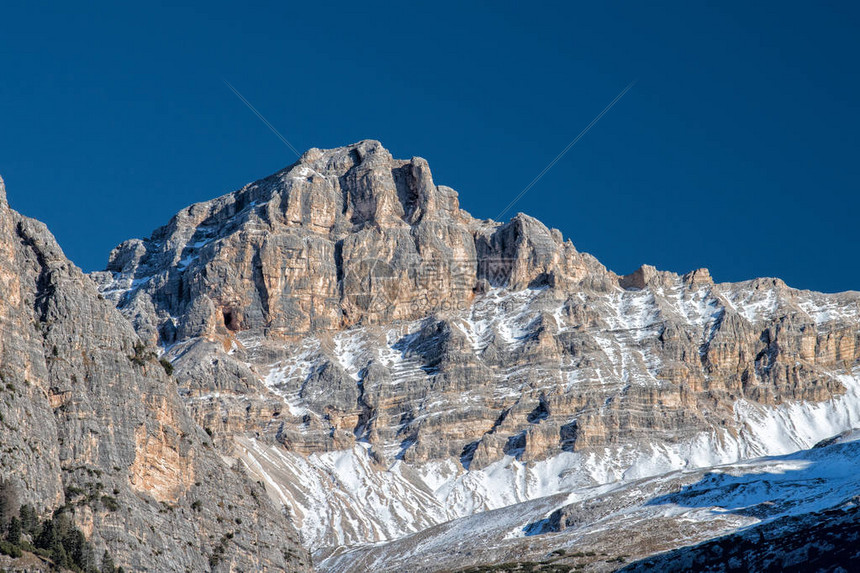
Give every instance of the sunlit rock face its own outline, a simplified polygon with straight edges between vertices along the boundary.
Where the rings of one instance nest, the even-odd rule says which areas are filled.
[[[459,209],[457,195],[451,188],[435,185],[425,160],[396,161],[377,141],[367,141],[331,151],[309,150],[294,166],[231,194],[184,209],[148,240],[128,240],[112,252],[107,274],[94,275],[103,283],[103,294],[118,303],[134,320],[138,330],[152,341],[166,343],[201,336],[232,336],[242,332],[262,333],[271,338],[293,338],[311,333],[418,319],[428,315],[435,307],[469,308],[479,290],[506,285],[517,290],[556,280],[572,285],[588,278],[612,282],[602,266],[535,220],[520,214],[507,225],[477,220]]]
[[[852,425],[857,405],[850,390],[860,353],[860,294],[799,292],[775,278],[716,284],[704,268],[681,276],[646,266],[627,276],[618,276],[532,217],[520,214],[506,223],[476,219],[459,208],[456,191],[436,184],[424,159],[396,160],[376,141],[365,141],[339,149],[307,151],[296,164],[228,195],[186,208],[149,238],[129,240],[113,250],[106,271],[92,274],[102,295],[117,306],[148,344],[160,347],[175,364],[181,393],[197,422],[210,430],[222,451],[242,458],[278,501],[288,505],[313,547],[391,539],[457,517],[581,486],[802,448]]]
[[[310,559],[299,544],[292,524],[267,500],[263,489],[217,454],[204,430],[195,423],[179,396],[177,387],[151,350],[146,349],[127,320],[99,294],[93,282],[66,258],[46,227],[8,208],[0,179],[0,430],[0,481],[15,502],[4,506],[4,512],[16,512],[19,504],[32,504],[43,521],[59,510],[71,516],[101,557],[106,549],[126,571],[281,570],[308,571]],[[3,561],[8,570],[31,570],[27,563]],[[221,539],[230,557],[213,560]]]

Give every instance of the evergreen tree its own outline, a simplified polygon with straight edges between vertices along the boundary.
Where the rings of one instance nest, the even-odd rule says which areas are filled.
[[[71,565],[71,561],[63,544],[64,523],[60,516],[56,519],[48,519],[43,525],[36,541],[36,547],[47,550],[51,558],[57,566],[69,568]]]
[[[48,548],[51,558],[55,564],[61,567],[70,568],[72,563],[62,543],[59,539],[54,539]]]
[[[71,562],[80,567],[85,571],[93,568],[95,560],[90,547],[85,538],[84,534],[78,528],[70,528],[63,537],[62,542],[64,548]]]
[[[15,545],[19,545],[21,541],[21,535],[22,531],[21,520],[17,516],[13,516],[10,522],[7,534],[7,540],[11,543]]]
[[[37,535],[39,527],[39,520],[35,510],[31,504],[23,504],[20,509],[19,512],[22,530],[23,532],[35,537]]]
[[[52,519],[48,519],[42,526],[35,540],[35,547],[40,548],[47,549],[51,546],[54,539],[54,524]]]

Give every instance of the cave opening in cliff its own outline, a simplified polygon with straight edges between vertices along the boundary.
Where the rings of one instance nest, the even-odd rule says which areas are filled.
[[[226,328],[231,331],[235,332],[240,329],[240,322],[239,313],[234,309],[226,308],[222,309],[223,321]]]

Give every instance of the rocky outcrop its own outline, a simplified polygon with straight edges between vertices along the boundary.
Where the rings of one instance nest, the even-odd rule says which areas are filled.
[[[272,506],[261,486],[247,477],[240,466],[227,464],[212,446],[209,436],[192,420],[180,399],[174,379],[168,376],[153,349],[143,344],[128,322],[97,291],[90,279],[68,260],[44,225],[10,210],[0,184],[0,423],[0,480],[8,481],[18,503],[30,503],[44,519],[57,511],[70,514],[100,555],[106,548],[117,564],[134,571],[214,571],[309,570],[309,559],[297,541],[296,532],[278,507]]]
[[[857,559],[856,546],[860,539],[860,512],[855,499],[844,507],[809,515],[793,516],[687,547],[682,547],[637,561],[618,570],[624,573],[648,572],[658,570],[671,573],[695,570],[719,572],[740,571],[847,571]]]
[[[512,460],[525,465],[556,459],[569,460],[553,479],[575,472],[581,483],[612,481],[626,474],[704,462],[703,447],[710,462],[783,451],[789,442],[800,448],[817,434],[765,436],[755,419],[787,415],[793,405],[831,403],[843,396],[860,358],[860,294],[830,295],[794,290],[774,278],[718,285],[704,268],[681,276],[646,266],[620,277],[536,220],[520,213],[507,223],[476,219],[460,209],[455,191],[435,184],[424,159],[396,160],[376,141],[365,141],[340,149],[307,151],[295,165],[223,197],[187,207],[148,239],[127,241],[113,251],[106,271],[93,274],[102,294],[127,316],[147,343],[160,346],[176,367],[181,392],[198,422],[210,429],[222,451],[233,454],[234,436],[250,436],[300,454],[346,451],[362,443],[379,469],[412,467],[443,506],[458,487],[472,488],[473,499],[454,499],[461,514],[493,507],[481,479],[463,477]]]
[[[128,240],[113,251],[106,273],[93,275],[102,285],[103,294],[120,305],[147,341],[167,344],[195,337],[230,337],[240,332],[257,331],[269,337],[290,338],[320,331],[422,318],[437,308],[466,308],[485,285],[509,284],[514,289],[563,278],[566,285],[578,284],[592,270],[595,276],[610,276],[592,257],[577,253],[573,246],[532,218],[520,215],[506,225],[478,221],[459,209],[457,194],[450,188],[435,185],[425,160],[396,161],[377,141],[368,141],[332,151],[311,149],[294,166],[224,197],[187,208],[147,240]]]

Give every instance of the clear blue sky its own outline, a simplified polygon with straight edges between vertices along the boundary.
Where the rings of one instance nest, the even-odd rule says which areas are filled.
[[[103,269],[109,249],[126,238],[147,235],[185,205],[222,194],[292,163],[297,158],[223,85],[226,78],[297,148],[334,147],[367,138],[380,139],[398,158],[419,155],[429,160],[436,182],[459,190],[462,206],[478,217],[494,217],[631,80],[639,82],[518,204],[515,210],[535,215],[621,274],[646,263],[679,272],[707,266],[718,281],[777,275],[796,287],[827,291],[859,289],[860,143],[860,8],[857,3],[642,2],[476,3],[349,3],[202,3],[181,8],[78,3],[5,3],[0,11],[0,167],[13,208],[47,222],[70,257],[86,270]]]

